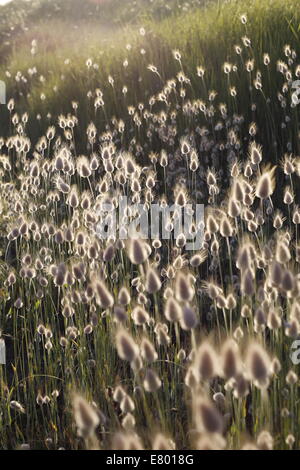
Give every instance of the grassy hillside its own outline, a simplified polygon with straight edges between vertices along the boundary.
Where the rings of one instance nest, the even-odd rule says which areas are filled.
[[[30,136],[37,138],[36,130],[42,133],[51,121],[45,116],[70,112],[72,99],[80,102],[82,127],[95,118],[105,126],[104,113],[94,113],[93,104],[86,101],[86,94],[100,87],[104,94],[105,109],[108,116],[113,115],[128,120],[127,106],[140,101],[146,103],[149,98],[160,90],[163,81],[173,78],[182,68],[192,84],[187,88],[187,98],[192,99],[196,97],[207,101],[209,90],[217,90],[217,102],[226,102],[229,113],[235,112],[244,116],[246,120],[257,118],[262,137],[272,153],[277,154],[276,145],[285,150],[290,141],[297,142],[297,130],[294,125],[282,129],[286,116],[278,100],[277,91],[285,82],[285,78],[277,69],[277,61],[286,59],[283,49],[285,43],[297,51],[299,24],[299,11],[296,0],[278,1],[233,1],[214,3],[204,9],[191,6],[192,12],[165,18],[158,22],[151,20],[151,9],[140,7],[144,14],[144,21],[135,22],[140,15],[134,16],[135,26],[115,27],[112,23],[123,16],[116,5],[116,15],[105,25],[92,14],[93,21],[88,20],[90,13],[89,9],[77,25],[74,21],[75,7],[72,14],[65,5],[65,14],[61,15],[53,3],[41,2],[46,14],[41,15],[41,6],[31,14],[28,29],[15,42],[6,64],[2,66],[2,75],[7,75],[8,95],[17,99],[19,112],[30,111]],[[224,76],[223,66],[226,61],[237,66],[237,71]],[[263,91],[256,90],[253,81],[257,73],[262,74]],[[206,70],[204,83],[197,75],[196,68],[202,64]],[[252,73],[245,72],[246,61],[255,59]],[[178,49],[182,56],[182,63],[177,62],[172,55],[173,49]],[[269,67],[263,64],[263,53],[269,53],[271,60]],[[147,66],[154,63],[161,77],[150,72]],[[245,35],[251,39],[251,47],[244,47],[242,39]],[[237,97],[231,98],[229,90],[234,85],[237,89]],[[250,20],[243,26],[240,17],[244,12]],[[234,45],[241,45],[243,50],[241,55],[236,54]],[[260,107],[259,115],[250,109],[253,103]],[[146,35],[139,34],[139,26],[145,27]],[[125,99],[122,93],[124,85],[129,89]],[[37,41],[37,47],[32,51],[31,41]],[[110,75],[114,80],[113,88],[108,81]],[[87,69],[86,62],[92,60],[92,67]],[[43,119],[36,123],[36,115],[41,115]],[[94,10],[100,9],[99,5],[93,5]],[[39,18],[35,25],[34,14]],[[65,27],[70,13],[70,22]],[[291,109],[292,116],[297,111]],[[152,2],[154,12],[156,3]],[[37,73],[30,74],[30,69]]]

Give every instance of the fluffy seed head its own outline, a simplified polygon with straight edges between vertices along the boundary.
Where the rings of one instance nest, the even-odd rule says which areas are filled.
[[[266,199],[271,196],[275,188],[275,184],[274,175],[276,167],[271,167],[273,168],[267,168],[263,171],[261,176],[259,178],[256,185],[256,196],[261,199]]]
[[[107,288],[103,281],[98,280],[94,280],[93,286],[97,304],[102,308],[105,309],[112,307],[114,303],[114,299],[112,295]]]
[[[195,400],[194,407],[194,411],[195,423],[197,428],[200,432],[204,432],[212,434],[222,434],[224,426],[223,420],[222,416],[214,404],[204,397],[199,397]]]
[[[269,357],[267,353],[259,343],[252,343],[249,347],[247,352],[246,359],[246,363],[249,374],[252,379],[257,387],[262,389],[267,387],[269,383],[269,378],[271,374],[271,363]]]
[[[227,379],[234,378],[239,373],[241,366],[241,362],[239,353],[239,349],[237,343],[232,339],[228,339],[223,345],[221,349],[222,370],[224,378]]]
[[[133,239],[129,241],[128,250],[128,254],[129,258],[133,265],[134,264],[141,264],[147,259],[148,255],[148,253],[145,244],[142,240],[138,239]]]
[[[197,378],[198,382],[203,381],[209,381],[216,376],[217,376],[218,372],[217,366],[218,362],[217,356],[215,351],[211,344],[205,341],[199,348],[196,354],[194,365],[195,378]]]
[[[126,330],[122,329],[121,329],[117,332],[116,337],[116,344],[118,353],[121,359],[125,360],[131,363],[137,357],[139,353],[139,349],[137,345],[131,336]]]
[[[152,369],[147,369],[143,383],[143,385],[146,391],[152,393],[157,391],[161,386],[161,381],[157,373]]]
[[[181,315],[181,308],[177,301],[172,297],[168,297],[166,303],[164,310],[164,314],[167,320],[171,322],[174,322],[179,320]]]
[[[153,294],[159,291],[161,287],[161,282],[156,270],[151,267],[149,267],[146,274],[145,288],[148,293]]]
[[[187,302],[191,301],[194,295],[194,290],[187,275],[184,275],[182,271],[179,271],[176,277],[175,286],[175,296],[178,301],[183,301]]]
[[[75,395],[73,399],[73,405],[75,421],[77,426],[79,435],[85,438],[93,435],[95,431],[100,422],[99,416],[95,410],[84,398],[79,395]]]

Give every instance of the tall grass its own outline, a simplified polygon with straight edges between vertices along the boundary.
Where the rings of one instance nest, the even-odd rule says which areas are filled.
[[[87,92],[99,86],[106,93],[105,106],[106,113],[126,120],[128,111],[121,92],[125,84],[128,88],[127,102],[143,101],[159,91],[162,81],[146,68],[152,62],[157,68],[163,80],[175,77],[181,66],[169,57],[173,49],[179,49],[184,57],[182,66],[186,74],[191,77],[191,85],[188,90],[190,100],[199,95],[205,99],[208,90],[218,89],[218,98],[221,102],[228,99],[228,86],[239,86],[237,97],[228,101],[229,110],[244,115],[247,120],[252,120],[254,113],[249,105],[254,102],[262,112],[256,117],[261,134],[276,159],[279,150],[285,150],[288,142],[298,145],[297,128],[291,128],[289,133],[281,129],[281,121],[277,91],[284,81],[276,69],[278,59],[284,57],[282,44],[289,43],[292,48],[297,48],[299,15],[294,0],[282,1],[260,2],[254,0],[250,2],[220,2],[218,8],[214,5],[156,23],[145,21],[147,36],[140,36],[138,26],[126,31],[102,30],[83,22],[80,26],[80,40],[70,24],[67,34],[65,23],[55,20],[47,24],[38,23],[38,31],[33,30],[21,41],[27,43],[26,47],[18,45],[10,59],[8,69],[12,77],[19,75],[18,81],[9,81],[9,94],[15,96],[20,95],[20,108],[29,109],[33,117],[39,114],[45,118],[46,114],[67,113],[70,109],[70,103],[73,99],[82,103],[82,116],[87,124],[94,112],[85,105]],[[249,91],[249,85],[253,86],[253,76],[242,73],[245,57],[254,59],[256,67],[263,75],[263,92]],[[251,47],[240,56],[235,53],[234,46],[242,43],[241,39],[245,34],[252,38]],[[240,69],[235,73],[231,73],[224,81],[223,65],[225,61],[236,63]],[[36,138],[36,128],[44,132],[49,120],[42,119],[38,124],[34,120],[29,132]],[[197,77],[194,70],[201,64],[206,70],[204,82]],[[100,67],[96,70],[90,69],[87,75],[86,62],[88,56]],[[32,57],[30,41],[36,36],[38,40],[37,54]],[[266,52],[271,56],[270,67],[263,66],[263,56]],[[248,14],[249,20],[245,28],[239,20],[242,13]],[[28,68],[37,67],[37,73],[32,79],[28,75]],[[113,89],[108,82],[108,74],[115,78]],[[128,68],[124,68],[123,63],[128,59]],[[129,52],[126,48],[126,43],[132,46]],[[42,74],[45,80],[42,84],[39,79]],[[45,95],[45,101],[41,101],[41,95]],[[142,48],[146,54],[141,55]],[[69,65],[64,64],[67,58]],[[135,83],[134,88],[129,85]]]
[[[7,366],[0,365],[0,447],[6,448],[186,449],[283,449],[300,447],[297,364],[290,359],[292,343],[300,335],[299,244],[298,240],[299,208],[298,106],[292,106],[292,82],[297,79],[297,32],[300,17],[294,0],[254,2],[220,2],[154,23],[151,19],[126,30],[97,32],[92,23],[81,23],[80,36],[65,29],[66,20],[54,20],[24,34],[24,47],[18,41],[5,66],[9,96],[0,143],[0,198],[2,247],[0,305],[1,347],[6,344]],[[117,209],[120,195],[126,195],[131,203],[170,205],[205,204],[204,237],[200,247],[189,251],[185,233],[155,240],[100,238],[99,232],[106,222],[105,203],[113,201]],[[194,216],[189,228],[191,234],[202,230]],[[174,214],[169,217],[164,228],[171,231],[177,220]],[[134,212],[126,214],[133,221]]]

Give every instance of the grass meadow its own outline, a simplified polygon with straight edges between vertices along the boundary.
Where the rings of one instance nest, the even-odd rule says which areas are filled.
[[[6,103],[0,106],[0,360],[0,407],[0,449],[199,450],[287,450],[300,448],[299,366],[300,358],[300,244],[299,240],[300,116],[300,6],[298,0],[72,0],[14,0],[0,8],[0,79],[6,84]],[[119,237],[124,227],[135,222],[140,206],[148,213],[150,223],[158,222],[149,209],[155,204],[167,214],[157,237],[144,236],[141,222],[138,236]],[[191,211],[187,230],[175,231],[183,210],[204,204],[204,219],[199,221]],[[117,221],[117,235],[104,236],[104,228],[120,208],[120,197],[126,197],[130,206]],[[190,246],[196,235],[202,234],[201,243]],[[177,210],[166,212],[175,203]]]

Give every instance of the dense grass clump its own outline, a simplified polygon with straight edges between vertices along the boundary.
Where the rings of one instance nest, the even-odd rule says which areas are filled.
[[[115,2],[120,21],[111,20],[109,27],[96,25],[100,2],[90,4],[82,18],[74,18],[68,2],[33,2],[12,37],[2,67],[8,87],[8,101],[1,115],[0,160],[0,232],[1,238],[0,359],[6,349],[6,365],[0,364],[0,447],[4,449],[286,449],[299,448],[298,355],[296,340],[300,336],[299,231],[300,217],[298,185],[300,173],[297,83],[300,73],[297,53],[300,11],[295,0],[279,1],[169,2],[171,11],[162,13],[163,4],[158,0],[136,12],[132,26],[120,27],[134,2]],[[132,230],[142,206],[153,226],[159,217],[149,210],[155,205],[165,214],[158,232],[151,238],[144,220]],[[180,222],[183,209],[189,215],[185,231]],[[199,219],[195,204],[205,205],[203,217]],[[116,233],[106,233],[116,214]],[[109,0],[102,5],[107,15],[111,12]],[[121,212],[124,196],[131,207]],[[51,15],[40,19],[41,7]]]

